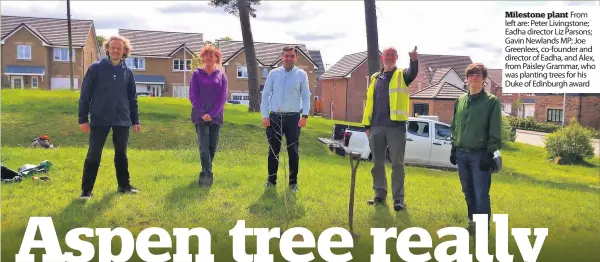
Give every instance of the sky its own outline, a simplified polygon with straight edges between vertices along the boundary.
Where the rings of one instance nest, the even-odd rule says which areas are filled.
[[[599,1],[536,1],[526,2],[508,1],[504,2],[484,1],[445,2],[425,1],[376,1],[380,49],[391,46],[395,47],[399,54],[398,66],[408,66],[408,54],[416,45],[419,54],[468,55],[475,62],[482,62],[489,68],[503,68],[502,54],[503,42],[498,36],[504,33],[504,11],[518,11],[522,7],[540,5],[563,7],[574,5],[589,5],[600,6]],[[256,18],[250,18],[254,41],[296,44],[305,44],[309,50],[320,50],[326,67],[332,66],[345,55],[366,51],[367,47],[364,7],[364,1],[263,1],[257,7]],[[70,2],[72,19],[93,19],[97,34],[107,36],[117,34],[119,28],[130,29],[202,33],[204,40],[214,40],[226,36],[242,41],[239,19],[220,8],[209,6],[207,1],[74,1]],[[2,15],[66,18],[66,1],[4,1],[0,2]]]

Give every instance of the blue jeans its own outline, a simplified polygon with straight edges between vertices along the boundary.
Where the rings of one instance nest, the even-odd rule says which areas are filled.
[[[209,123],[203,124],[196,124],[196,130],[198,137],[198,141],[199,147],[202,172],[207,173],[212,173],[212,164],[216,153],[219,140],[220,130],[220,126],[215,124]]]
[[[481,171],[479,167],[481,159],[486,155],[486,151],[467,152],[459,148],[456,151],[456,160],[458,168],[459,176],[466,202],[468,211],[468,215],[469,221],[473,221],[473,214],[487,214],[489,222],[491,215],[491,206],[489,193],[491,185],[491,172]]]

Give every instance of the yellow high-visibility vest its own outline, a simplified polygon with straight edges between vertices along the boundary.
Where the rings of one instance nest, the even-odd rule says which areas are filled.
[[[408,87],[405,83],[403,73],[403,69],[398,68],[394,73],[390,81],[389,88],[389,95],[390,117],[391,121],[407,121],[409,112],[409,96]],[[376,80],[380,73],[378,72],[372,75],[370,83],[367,92],[366,104],[364,110],[362,124],[368,126],[372,125],[373,103]]]

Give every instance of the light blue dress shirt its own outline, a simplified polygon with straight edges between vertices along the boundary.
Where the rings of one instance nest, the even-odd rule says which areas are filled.
[[[310,108],[310,93],[308,76],[306,72],[298,67],[293,67],[289,72],[282,66],[270,71],[266,80],[262,95],[261,112],[263,118],[268,118],[270,112],[286,113],[293,112],[300,112],[304,115],[308,115]]]

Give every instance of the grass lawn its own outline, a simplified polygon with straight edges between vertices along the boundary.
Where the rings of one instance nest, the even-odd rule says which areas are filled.
[[[87,135],[80,132],[77,122],[78,93],[58,91],[2,90],[1,157],[3,165],[16,169],[25,164],[37,164],[44,160],[52,161],[51,181],[35,182],[29,179],[17,184],[1,184],[2,261],[12,261],[20,246],[30,216],[51,216],[64,252],[70,251],[62,241],[69,230],[78,227],[101,228],[125,227],[135,235],[145,228],[160,227],[170,232],[177,227],[203,227],[211,232],[214,261],[232,261],[232,243],[229,232],[239,220],[246,220],[246,227],[267,228],[280,227],[282,232],[293,227],[304,227],[312,231],[316,241],[321,231],[331,227],[347,227],[350,172],[349,160],[331,153],[317,138],[330,136],[333,121],[311,117],[300,138],[300,156],[299,193],[288,193],[283,175],[275,191],[264,191],[268,147],[259,115],[247,113],[247,107],[227,104],[225,112],[226,123],[222,128],[220,146],[214,165],[215,183],[211,189],[203,189],[196,186],[200,166],[196,135],[190,120],[190,106],[188,100],[168,98],[140,98],[140,111],[143,133],[131,133],[129,156],[132,183],[142,191],[137,195],[116,195],[116,181],[113,163],[112,141],[108,138],[92,200],[85,202],[79,200],[82,167],[87,149]],[[600,177],[600,158],[589,159],[587,166],[557,166],[548,162],[543,148],[511,142],[503,152],[505,170],[493,177],[491,196],[493,213],[509,214],[509,228],[549,228],[549,233],[537,261],[596,261],[600,255]],[[368,261],[373,251],[373,241],[369,229],[377,227],[398,227],[398,232],[409,227],[423,227],[431,233],[434,246],[451,238],[438,239],[436,231],[444,227],[467,225],[466,208],[457,173],[407,166],[406,189],[407,211],[398,213],[393,211],[389,194],[387,207],[374,208],[366,205],[366,200],[372,197],[371,163],[362,162],[357,173],[354,228],[360,236],[352,250],[353,261]],[[49,135],[58,149],[33,149],[29,147],[34,137],[42,134]],[[393,261],[400,261],[394,239],[387,241],[387,250]],[[514,239],[509,234],[509,250],[516,261],[522,261]],[[276,255],[275,261],[284,261],[274,238],[270,243],[270,252]],[[246,237],[247,252],[252,253],[256,250],[255,237]],[[312,251],[317,261],[323,261],[316,249],[295,249],[300,255]],[[414,254],[429,252],[433,258],[433,249],[411,249]],[[113,254],[119,254],[120,242],[113,240]],[[198,243],[192,237],[190,251],[197,252]],[[469,250],[475,260],[475,248],[472,243]],[[345,253],[350,249],[339,249],[335,253]],[[166,249],[159,249],[152,252],[157,255]],[[135,254],[131,261],[140,261]],[[97,238],[89,240],[97,244]]]

